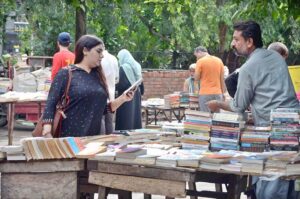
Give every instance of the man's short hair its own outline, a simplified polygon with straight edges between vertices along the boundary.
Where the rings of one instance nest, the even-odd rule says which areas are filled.
[[[253,39],[253,43],[256,48],[260,48],[263,47],[263,43],[261,33],[260,25],[254,21],[246,21],[244,22],[239,22],[235,24],[234,25],[234,30],[241,31],[242,31],[242,36],[246,39],[252,38]]]
[[[71,37],[69,33],[67,32],[61,32],[58,36],[57,42],[58,41],[60,45],[67,47],[70,45],[71,41]]]
[[[288,49],[286,45],[280,42],[275,42],[271,43],[268,47],[268,50],[273,50],[277,52],[285,58],[288,57],[288,53],[289,53]]]
[[[208,52],[206,48],[202,46],[199,46],[195,48],[194,52]]]

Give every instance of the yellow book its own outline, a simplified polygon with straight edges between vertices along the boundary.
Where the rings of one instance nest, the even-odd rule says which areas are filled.
[[[39,148],[43,156],[43,159],[50,159],[50,155],[46,148],[46,147],[43,140],[45,139],[42,138],[40,139],[38,139],[36,140]]]
[[[51,152],[53,155],[55,159],[59,159],[62,158],[58,150],[55,142],[54,139],[48,139],[50,140],[46,140],[48,146],[51,151]]]
[[[43,140],[45,145],[46,149],[48,152],[50,156],[50,159],[54,159],[55,157],[53,153],[53,152],[48,144],[48,140],[50,139],[45,139]]]
[[[25,155],[27,160],[28,161],[33,159],[33,158],[30,152],[28,144],[27,144],[26,140],[22,140],[21,142],[23,146]]]
[[[53,139],[53,140],[61,157],[62,158],[67,158],[67,156],[60,145],[60,141],[56,138]]]

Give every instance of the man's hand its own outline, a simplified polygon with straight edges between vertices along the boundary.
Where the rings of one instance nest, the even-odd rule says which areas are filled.
[[[206,104],[211,111],[214,112],[218,112],[220,109],[219,102],[216,100],[212,100],[206,103]]]

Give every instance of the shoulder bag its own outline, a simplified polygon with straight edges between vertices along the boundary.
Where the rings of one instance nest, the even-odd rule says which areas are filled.
[[[70,67],[68,67],[68,80],[65,91],[61,99],[58,103],[56,107],[56,110],[54,118],[52,124],[52,129],[51,133],[53,137],[60,137],[60,135],[62,119],[66,117],[64,113],[69,102],[69,95],[68,95],[72,77],[72,72]],[[33,129],[32,136],[35,137],[43,137],[42,130],[43,132],[43,124],[42,120],[43,118],[43,114],[38,121],[36,125],[34,131]]]

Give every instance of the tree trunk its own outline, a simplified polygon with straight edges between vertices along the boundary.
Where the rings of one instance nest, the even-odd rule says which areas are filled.
[[[86,14],[85,9],[80,8],[82,7],[77,7],[76,10],[76,36],[75,34],[76,42],[81,36],[86,34]]]
[[[224,21],[220,21],[218,25],[219,29],[219,55],[222,59],[224,62],[225,58],[224,55],[226,40],[226,36],[228,28],[228,27]]]

